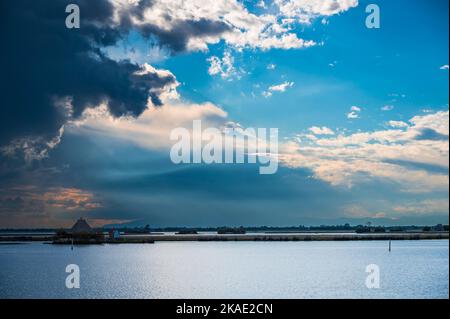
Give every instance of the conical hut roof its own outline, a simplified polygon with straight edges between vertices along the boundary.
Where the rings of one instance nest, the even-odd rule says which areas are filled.
[[[93,230],[89,225],[85,219],[81,218],[77,220],[77,221],[72,227],[70,231],[72,233],[78,234],[81,233],[92,233],[93,231]]]

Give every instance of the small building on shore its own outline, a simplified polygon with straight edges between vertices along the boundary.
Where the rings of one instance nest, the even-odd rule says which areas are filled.
[[[55,244],[100,244],[104,242],[104,236],[102,231],[98,230],[92,228],[84,218],[79,218],[71,228],[66,230],[61,230],[57,232],[53,242]]]
[[[90,226],[84,218],[79,218],[76,222],[68,232],[68,233],[73,235],[86,234],[95,234],[95,233],[94,229]]]
[[[120,231],[116,229],[114,229],[114,226],[109,232],[109,238],[113,240],[117,240],[120,239]]]

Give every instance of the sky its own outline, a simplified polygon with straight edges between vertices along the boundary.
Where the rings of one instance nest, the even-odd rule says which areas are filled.
[[[336,224],[423,225],[449,222],[449,90],[449,39],[448,1],[440,0],[272,0],[256,1],[220,0],[45,0],[38,2],[18,0],[0,3],[4,17],[0,28],[5,47],[0,64],[3,87],[0,112],[0,228],[68,227],[81,215],[95,226],[113,225],[190,226],[282,226]],[[277,128],[279,132],[278,171],[270,175],[261,175],[257,164],[175,164],[170,160],[171,131],[179,126],[191,131],[193,120],[201,120],[204,127]],[[65,8],[71,2],[80,7],[80,28],[67,29]],[[376,3],[380,10],[380,28],[368,28],[366,6]]]

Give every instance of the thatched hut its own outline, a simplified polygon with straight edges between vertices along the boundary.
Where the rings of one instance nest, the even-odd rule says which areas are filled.
[[[95,232],[87,222],[85,219],[81,218],[79,218],[76,222],[68,232],[68,233],[73,235],[88,234],[95,234]]]

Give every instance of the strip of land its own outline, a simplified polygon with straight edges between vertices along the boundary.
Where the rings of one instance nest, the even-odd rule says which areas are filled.
[[[113,239],[107,238],[102,240],[76,243],[74,244],[98,244],[109,243],[113,244],[128,243],[146,243],[176,241],[348,241],[371,240],[420,240],[443,239],[449,239],[449,232],[409,232],[407,233],[366,233],[362,234],[354,233],[290,233],[278,234],[274,233],[232,234],[189,234],[185,235],[179,234],[151,234],[129,235],[124,235],[117,239]],[[66,239],[62,240],[48,235],[30,235],[28,236],[0,236],[0,242],[36,241],[51,242],[57,244],[72,244],[72,241]]]
[[[135,239],[138,238],[150,238],[155,241],[338,241],[361,240],[414,240],[437,239],[449,239],[449,233],[445,232],[438,233],[405,233],[361,234],[320,233],[308,234],[309,233],[289,234],[228,234],[224,235],[216,234],[175,235],[151,235],[143,236],[141,235],[129,236]]]

